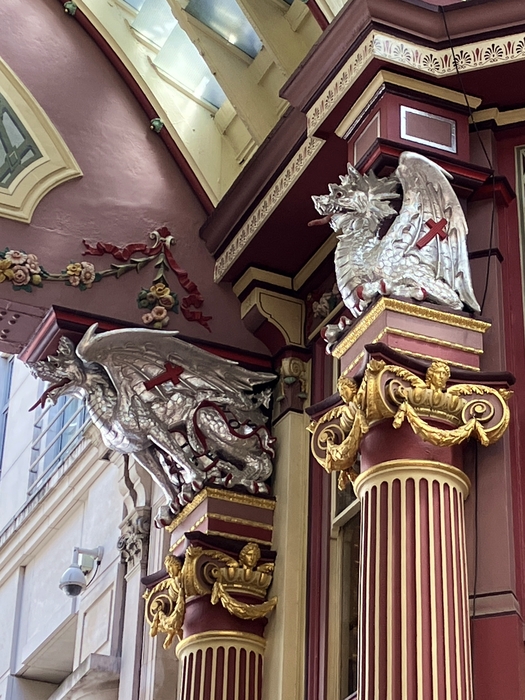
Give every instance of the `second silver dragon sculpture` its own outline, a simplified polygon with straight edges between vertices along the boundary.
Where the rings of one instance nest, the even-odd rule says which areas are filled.
[[[481,310],[472,288],[466,240],[468,231],[462,208],[450,183],[451,177],[444,169],[424,156],[411,152],[403,152],[395,173],[386,178],[378,178],[372,173],[363,176],[349,164],[347,175],[341,176],[339,185],[329,184],[329,194],[312,197],[315,207],[324,218],[311,224],[327,222],[338,232],[338,242],[335,253],[336,280],[345,305],[355,317],[359,316],[378,295],[393,295],[443,304],[455,309]],[[403,198],[401,209],[384,235],[380,238],[381,224],[397,213],[390,202],[400,196],[396,191],[401,183]]]
[[[255,387],[267,384],[275,379],[274,375],[246,370],[235,362],[214,355],[177,338],[175,333],[141,329],[117,330],[97,334],[95,324],[86,333],[76,347],[65,337],[61,338],[57,354],[30,365],[33,374],[52,384],[40,399],[43,406],[47,399],[54,401],[63,394],[76,395],[86,399],[89,413],[106,446],[120,453],[131,454],[150,473],[165,493],[168,504],[162,507],[157,517],[159,525],[168,525],[184,505],[207,484],[227,488],[242,487],[253,493],[268,493],[266,482],[272,473],[273,440],[265,424],[266,418],[262,409],[270,403],[270,388],[255,392]]]

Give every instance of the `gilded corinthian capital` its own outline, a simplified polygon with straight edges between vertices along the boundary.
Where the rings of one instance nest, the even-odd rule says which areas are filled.
[[[355,465],[362,438],[372,426],[381,421],[391,420],[393,428],[399,429],[405,421],[422,440],[438,447],[457,445],[472,437],[485,446],[491,445],[501,438],[508,426],[510,418],[508,400],[512,392],[479,383],[457,383],[447,386],[452,372],[446,362],[434,361],[428,368],[424,379],[408,369],[395,364],[389,364],[383,360],[370,359],[359,384],[353,379],[340,377],[337,390],[343,403],[330,410],[309,426],[312,436],[312,452],[319,463],[329,472],[339,471],[339,487],[343,490],[349,481],[354,481],[357,475]]]
[[[190,545],[185,553],[184,561],[170,554],[165,558],[165,567],[168,577],[144,593],[146,604],[145,616],[150,628],[151,637],[161,633],[166,634],[164,648],[168,649],[176,637],[182,638],[182,629],[186,612],[186,599],[196,596],[210,596],[211,605],[220,604],[232,615],[243,620],[256,620],[266,616],[276,607],[277,597],[266,600],[267,592],[273,577],[274,563],[260,563],[261,551],[256,543],[250,542],[241,549],[237,559],[221,551]]]

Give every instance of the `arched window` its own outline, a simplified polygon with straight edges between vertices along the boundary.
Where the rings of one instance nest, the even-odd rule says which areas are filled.
[[[3,95],[0,93],[0,188],[8,189],[19,174],[42,156],[34,141]]]
[[[56,186],[68,180],[83,175],[78,164],[60,135],[39,104],[23,84],[0,57],[0,216],[29,223],[36,207],[43,197]]]

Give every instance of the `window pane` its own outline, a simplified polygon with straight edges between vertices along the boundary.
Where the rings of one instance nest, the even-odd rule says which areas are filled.
[[[253,58],[259,53],[262,47],[262,43],[235,0],[191,0],[184,9],[190,14],[228,41]]]
[[[200,99],[204,100],[218,108],[222,105],[226,98],[224,93],[196,48],[181,27],[177,26],[172,32],[154,61],[155,64],[183,87]]]
[[[26,167],[42,156],[33,140],[4,97],[0,93],[0,187],[7,188]]]

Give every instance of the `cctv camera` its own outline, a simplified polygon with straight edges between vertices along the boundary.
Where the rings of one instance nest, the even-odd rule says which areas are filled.
[[[60,589],[64,591],[67,596],[72,597],[77,597],[85,589],[87,584],[85,575],[78,564],[73,563],[64,573],[61,578],[59,585]]]
[[[73,559],[72,563],[62,576],[59,583],[59,587],[70,597],[78,597],[87,586],[86,574],[91,572],[95,563],[99,564],[103,555],[103,548],[89,549],[75,547],[73,551]],[[79,555],[82,555],[82,561],[79,565]]]

